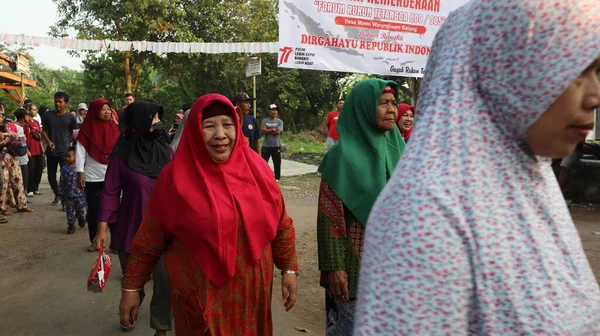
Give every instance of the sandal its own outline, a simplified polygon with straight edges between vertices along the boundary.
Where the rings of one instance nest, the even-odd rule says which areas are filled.
[[[34,209],[28,208],[22,208],[17,210],[18,213],[29,213],[34,212]]]
[[[4,215],[9,216],[14,214],[9,210],[7,210],[9,209],[5,210],[1,213]]]

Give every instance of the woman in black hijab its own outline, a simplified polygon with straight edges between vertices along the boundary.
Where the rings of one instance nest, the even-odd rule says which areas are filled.
[[[160,120],[163,114],[163,106],[145,101],[139,101],[128,105],[125,111],[125,129],[114,148],[108,164],[104,188],[100,196],[97,233],[94,239],[94,246],[97,250],[106,243],[108,223],[114,223],[111,233],[111,249],[119,251],[119,258],[123,274],[125,274],[129,259],[133,238],[143,220],[144,214],[158,176],[170,160],[173,154],[168,142],[168,138]],[[154,293],[150,307],[151,327],[157,331],[156,335],[163,335],[172,328],[172,312],[165,272],[164,263],[160,261],[154,271]]]
[[[121,159],[127,166],[141,174],[151,177],[157,177],[161,169],[170,161],[171,151],[169,144],[168,137],[161,122],[164,112],[163,107],[157,104],[144,101],[131,103],[126,110],[125,115],[125,131],[115,146],[113,154]]]

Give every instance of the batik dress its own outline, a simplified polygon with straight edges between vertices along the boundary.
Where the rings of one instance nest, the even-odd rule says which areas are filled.
[[[317,228],[319,267],[321,274],[321,286],[326,289],[326,307],[328,335],[350,335],[352,331],[352,319],[357,291],[364,231],[362,224],[356,219],[326,182],[322,179],[320,187],[318,207]],[[327,271],[343,271],[347,272],[348,288],[350,301],[345,303],[336,301],[328,290]]]
[[[2,193],[0,199],[0,210],[8,212],[10,207],[13,207],[19,210],[27,208],[27,203],[25,190],[23,184],[21,167],[14,157],[8,154],[7,153],[2,161],[1,170],[2,168]]]
[[[278,203],[281,214],[277,235],[271,244],[266,246],[258,262],[248,259],[249,248],[243,222],[239,220],[235,273],[228,283],[220,288],[213,285],[202,271],[184,244],[175,236],[166,231],[163,224],[147,214],[134,239],[132,250],[143,253],[132,253],[129,260],[127,272],[122,284],[123,288],[141,288],[149,280],[154,266],[163,252],[175,318],[175,331],[178,336],[195,335],[259,336],[272,335],[271,299],[274,270],[273,262],[281,270],[297,270],[294,227],[285,210],[282,198]]]
[[[78,184],[78,175],[75,167],[65,165],[61,168],[61,172],[57,196],[62,198],[65,202],[65,209],[69,226],[73,226],[77,219],[82,220],[85,218],[85,211],[87,207],[86,200],[83,189]]]

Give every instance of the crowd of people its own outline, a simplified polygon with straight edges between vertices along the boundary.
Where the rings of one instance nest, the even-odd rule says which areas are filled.
[[[596,0],[474,0],[450,15],[434,41],[417,108],[398,102],[400,88],[396,82],[373,78],[359,82],[326,118],[328,150],[318,170],[321,178],[316,219],[320,284],[324,288],[327,335],[591,335],[600,333],[600,292],[548,159],[568,156],[590,131],[595,109],[600,108],[600,3]],[[221,94],[207,94],[181,107],[170,130],[163,125],[164,109],[156,100],[137,101],[128,93],[126,106],[117,110],[102,98],[78,106],[75,116],[67,112],[68,94],[57,91],[53,111],[29,103],[15,112],[16,121],[3,120],[2,127],[2,222],[11,214],[10,207],[29,213],[26,196],[37,196],[44,163],[55,198],[52,204],[65,206],[69,234],[87,222],[91,252],[107,246],[118,253],[122,274],[119,326],[126,332],[135,328],[146,282],[154,280],[150,309],[151,327],[161,336],[174,329],[178,335],[272,335],[271,296],[275,267],[280,270],[283,304],[288,311],[296,304],[298,268],[294,228],[279,187],[283,125],[277,104],[270,104],[268,117],[259,123],[250,111],[254,99],[241,91],[230,100]],[[55,173],[61,165],[60,182]]]

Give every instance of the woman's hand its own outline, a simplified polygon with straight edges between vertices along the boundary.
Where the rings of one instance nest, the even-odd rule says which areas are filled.
[[[133,292],[126,291],[122,291],[122,296],[120,302],[119,308],[120,322],[122,326],[131,329],[135,323],[138,317],[140,302],[140,292],[137,291]]]
[[[99,251],[101,247],[101,246],[105,246],[106,241],[107,237],[107,232],[108,223],[106,222],[99,222],[98,225],[97,232],[93,240],[93,244],[94,250]]]
[[[328,288],[332,295],[338,300],[346,303],[349,299],[348,282],[347,277],[347,273],[344,271],[329,271],[327,275]]]
[[[83,172],[78,172],[78,179],[79,187],[83,190],[85,190],[85,177]]]
[[[284,274],[282,277],[282,297],[286,311],[289,311],[295,305],[297,297],[297,275],[293,274]]]

